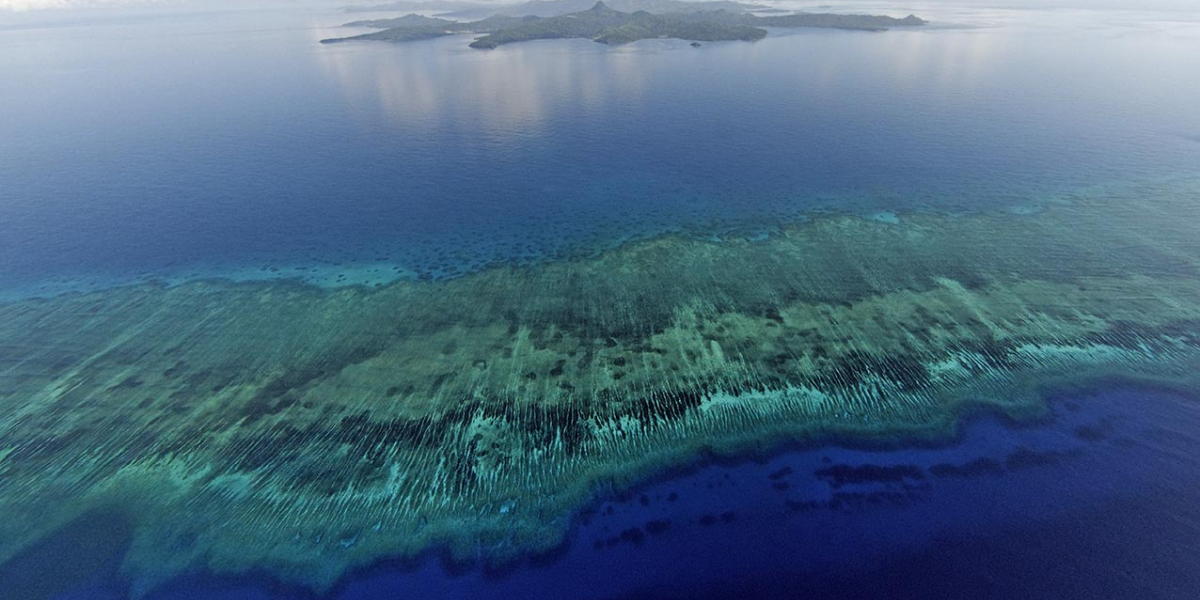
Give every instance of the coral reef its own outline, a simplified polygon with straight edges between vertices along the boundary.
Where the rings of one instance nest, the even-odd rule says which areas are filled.
[[[501,562],[558,545],[574,513],[600,488],[620,488],[706,452],[731,453],[834,435],[879,438],[946,436],[965,407],[988,407],[1017,417],[1043,411],[1040,388],[1112,375],[1193,387],[1200,355],[1200,185],[1173,181],[1130,190],[1118,196],[1077,198],[1035,214],[906,214],[884,221],[848,216],[824,216],[757,241],[710,241],[671,236],[637,242],[594,257],[524,268],[499,267],[445,282],[400,281],[380,288],[328,290],[284,282],[194,282],[172,287],[144,285],[0,305],[0,513],[0,562],[93,510],[122,510],[134,527],[125,567],[142,590],[186,569],[240,572],[256,568],[321,590],[349,568],[442,545],[455,556]]]

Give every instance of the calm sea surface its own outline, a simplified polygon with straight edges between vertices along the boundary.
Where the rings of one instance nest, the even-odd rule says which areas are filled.
[[[678,41],[651,41],[615,48],[580,40],[535,42],[484,53],[467,48],[469,35],[404,45],[372,44],[318,45],[319,39],[348,33],[338,12],[304,10],[82,18],[8,15],[0,39],[0,293],[15,295],[106,285],[147,277],[171,281],[214,276],[242,278],[298,277],[324,285],[378,283],[395,277],[450,276],[502,261],[528,262],[595,251],[628,239],[671,231],[750,236],[821,209],[861,212],[976,209],[1000,205],[1023,209],[1089,188],[1195,170],[1200,156],[1200,24],[1187,14],[1067,11],[978,11],[869,5],[860,9],[898,14],[915,11],[936,22],[926,29],[882,34],[785,29],[758,43],[716,43],[694,49]]]
[[[911,212],[1035,211],[1045,204],[1132,183],[1200,172],[1200,13],[973,10],[931,6],[862,5],[863,11],[921,15],[935,23],[921,30],[880,33],[782,30],[755,44],[647,41],[615,49],[585,41],[545,41],[475,52],[460,35],[420,43],[320,45],[317,40],[347,33],[336,10],[173,12],[126,16],[0,15],[0,297],[47,295],[148,280],[297,278],[321,286],[381,284],[399,278],[449,278],[503,262],[526,264],[594,253],[632,239],[673,232],[706,237],[753,237],[823,212],[851,212],[886,220]],[[504,573],[448,572],[434,556],[414,564],[385,564],[354,575],[330,593],[335,598],[684,598],[727,597],[1195,598],[1200,592],[1200,403],[1177,393],[1108,385],[1055,400],[1045,421],[1019,427],[981,416],[947,447],[870,449],[835,446],[794,450],[755,462],[707,465],[592,506],[559,556]],[[225,580],[197,573],[151,593],[158,600],[310,598],[257,575]],[[85,583],[62,600],[114,600],[128,595],[118,565],[123,525],[112,524],[111,540],[78,568]],[[21,565],[34,573],[87,546],[67,533]]]

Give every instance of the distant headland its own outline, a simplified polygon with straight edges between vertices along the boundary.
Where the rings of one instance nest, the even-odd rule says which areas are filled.
[[[481,34],[469,46],[478,49],[492,49],[505,44],[530,40],[582,38],[613,46],[645,39],[666,38],[696,42],[715,41],[755,41],[768,35],[766,27],[792,28],[809,27],[867,31],[883,31],[895,27],[913,27],[925,25],[926,21],[913,15],[901,18],[887,16],[805,13],[759,16],[749,13],[757,6],[726,1],[710,2],[680,2],[676,0],[619,0],[620,4],[632,8],[644,5],[669,11],[657,14],[643,8],[628,12],[611,8],[602,1],[585,10],[552,16],[512,14],[528,3],[482,19],[468,22],[411,14],[398,18],[350,22],[347,26],[372,27],[381,31],[354,36],[321,40],[324,44],[354,41],[376,41],[407,42],[465,33]],[[575,5],[579,0],[555,0],[551,2],[537,2],[542,13],[549,12],[545,5]]]

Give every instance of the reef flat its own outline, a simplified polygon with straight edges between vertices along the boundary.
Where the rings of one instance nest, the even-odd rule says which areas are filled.
[[[458,559],[500,563],[560,544],[575,512],[599,489],[620,489],[707,452],[729,454],[837,435],[859,439],[936,438],[949,435],[964,409],[984,407],[1020,418],[1042,412],[1041,388],[1115,376],[1194,388],[1200,369],[1200,182],[1183,179],[1070,199],[1035,213],[905,214],[884,220],[832,214],[784,229],[764,240],[719,241],[670,236],[633,243],[594,257],[524,268],[499,267],[445,282],[400,281],[378,289],[327,290],[290,283],[195,282],[172,287],[145,285],[0,305],[0,515],[0,563],[86,513],[120,510],[133,528],[124,567],[140,592],[178,573],[201,568],[223,573],[263,570],[287,581],[325,590],[350,568],[443,545]]]

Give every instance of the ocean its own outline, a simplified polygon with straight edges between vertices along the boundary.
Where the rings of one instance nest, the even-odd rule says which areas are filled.
[[[318,44],[356,16],[330,8],[0,14],[0,508],[0,599],[167,600],[454,598],[1194,598],[1200,590],[1200,358],[1200,234],[1200,13],[1137,10],[989,9],[931,2],[838,4],[837,10],[922,16],[929,26],[878,33],[776,29],[758,43],[649,40],[614,48],[584,40],[546,40],[477,51],[462,34],[413,43]]]
[[[331,10],[243,11],[84,19],[4,30],[6,84],[0,92],[0,223],[0,278],[7,293],[42,294],[144,280],[293,278],[322,285],[371,285],[399,278],[455,276],[501,262],[530,263],[597,251],[636,238],[677,231],[750,237],[821,210],[871,213],[913,210],[967,211],[999,205],[1027,208],[1087,188],[1194,171],[1200,152],[1194,21],[1173,13],[938,9],[925,9],[930,28],[877,35],[819,30],[781,30],[759,43],[719,43],[694,49],[681,42],[651,40],[614,49],[582,40],[532,42],[489,52],[472,51],[463,35],[414,44],[317,45],[318,39],[350,33],[337,26],[350,17]],[[919,8],[867,5],[889,15]]]

